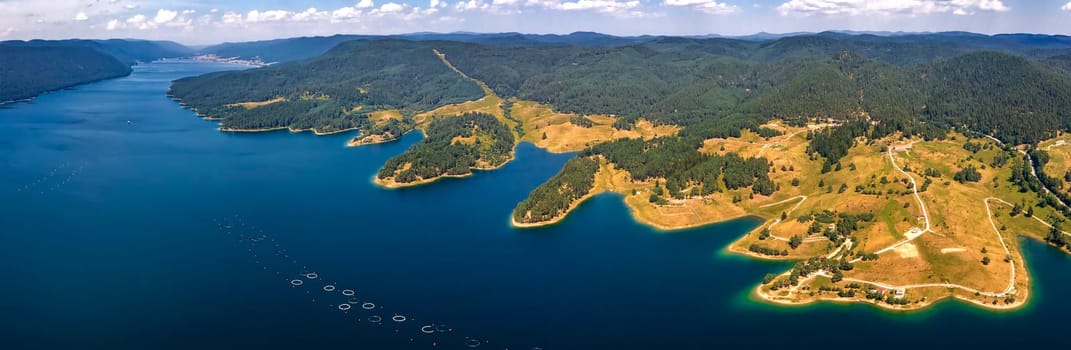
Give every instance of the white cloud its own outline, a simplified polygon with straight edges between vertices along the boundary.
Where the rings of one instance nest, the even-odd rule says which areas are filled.
[[[451,16],[443,16],[433,20],[433,22],[443,24],[457,24],[465,22],[464,18],[455,17]]]
[[[89,19],[85,12],[79,12],[75,15],[74,20],[77,21],[84,21]]]
[[[1011,9],[1000,0],[881,0],[877,1],[859,0],[789,0],[776,8],[783,15],[797,14],[806,16],[815,15],[899,15],[919,15],[941,13],[952,13],[958,15],[968,15],[979,11],[1004,12]]]
[[[667,6],[684,7],[689,7],[710,14],[726,14],[738,12],[740,10],[737,6],[724,3],[713,0],[666,0],[662,3]]]
[[[124,22],[117,19],[110,20],[105,27],[108,31],[120,29],[131,28],[141,30],[149,30],[161,27],[183,27],[187,30],[191,29],[193,22],[192,16],[197,12],[194,10],[184,10],[180,11],[164,9],[158,9],[151,19],[144,14],[137,14],[128,18]]]
[[[482,9],[488,9],[491,5],[480,0],[469,0],[467,1],[460,1],[455,4],[455,9],[460,11],[464,11]]]
[[[379,7],[378,12],[383,13],[395,13],[403,11],[406,8],[403,5],[391,2],[383,5]]]
[[[553,0],[527,0],[524,5],[530,7],[535,6],[553,10],[568,11],[591,11],[610,15],[616,17],[628,18],[647,17],[653,15],[639,10],[640,5],[640,1],[636,0],[628,0],[624,1],[614,0],[577,0],[573,1]]]
[[[320,11],[315,8],[309,8],[302,12],[294,13],[291,17],[292,20],[301,22],[306,21],[319,21],[325,19],[332,18],[331,14],[325,11]]]
[[[293,13],[285,10],[268,10],[264,11],[252,10],[246,14],[245,19],[246,22],[274,22],[283,21],[291,17]]]
[[[420,8],[406,4],[392,3],[387,3],[375,8],[371,0],[364,0],[355,5],[342,7],[332,10],[320,10],[316,8],[310,8],[298,12],[283,10],[251,10],[244,14],[228,11],[218,17],[217,25],[250,27],[255,24],[286,23],[305,22],[311,26],[322,27],[327,24],[348,23],[359,23],[363,25],[376,18],[387,17],[401,20],[403,24],[409,21],[426,17],[437,13],[439,9],[446,6],[445,2],[437,2],[436,7]]]
[[[503,15],[514,15],[522,13],[521,7],[538,7],[546,10],[565,11],[587,11],[601,13],[623,18],[630,17],[646,17],[652,14],[639,11],[642,3],[638,0],[507,0],[462,0],[455,3],[454,10],[462,12],[476,10],[492,14]]]
[[[1062,6],[1061,9],[1061,10],[1066,11],[1071,11],[1071,1],[1069,1],[1069,2]]]
[[[146,15],[138,14],[134,16],[127,19],[126,22],[130,24],[136,24],[145,23],[147,19]]]
[[[364,12],[354,7],[344,7],[334,10],[331,15],[332,20],[337,21],[341,21],[353,19],[360,17]]]
[[[237,24],[242,22],[243,18],[241,14],[229,11],[224,13],[221,17],[221,23],[226,24]]]
[[[579,0],[570,2],[550,1],[545,1],[544,6],[548,8],[568,11],[581,10],[594,10],[598,12],[602,12],[607,13],[636,8],[640,2],[636,0],[628,1],[606,0]]]
[[[177,11],[173,11],[164,9],[159,9],[154,17],[153,22],[160,24],[166,23],[171,21],[177,17],[178,13]]]

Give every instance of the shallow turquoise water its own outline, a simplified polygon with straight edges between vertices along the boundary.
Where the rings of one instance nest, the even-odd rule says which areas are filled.
[[[633,222],[619,197],[600,195],[584,204],[559,226],[517,231],[508,227],[508,213],[530,190],[554,174],[568,158],[521,144],[517,159],[501,169],[412,189],[382,190],[369,181],[381,163],[418,140],[415,133],[396,143],[345,149],[350,134],[320,137],[287,133],[223,134],[164,96],[171,79],[234,67],[214,64],[173,62],[138,66],[130,77],[87,85],[0,108],[0,271],[6,280],[0,292],[0,341],[4,348],[283,348],[350,347],[374,349],[465,348],[467,338],[480,340],[480,348],[544,349],[707,349],[725,345],[787,344],[891,347],[955,342],[958,346],[1041,345],[1065,326],[1064,316],[1071,313],[1071,283],[1066,278],[1071,262],[1066,255],[1037,243],[1024,243],[1036,290],[1028,309],[1010,313],[991,313],[953,302],[908,315],[880,311],[866,305],[824,305],[787,309],[752,301],[748,293],[765,273],[783,270],[786,264],[755,261],[723,253],[724,246],[759,223],[751,218],[683,232],[659,233]],[[354,288],[356,304],[344,313],[337,308],[348,300],[338,292]],[[452,331],[425,334],[420,327],[433,324]],[[301,272],[317,272],[319,280],[304,279]],[[367,300],[377,305],[371,312],[360,307]],[[326,283],[338,286],[332,294],[321,290]],[[394,314],[406,316],[406,322],[392,322]]]

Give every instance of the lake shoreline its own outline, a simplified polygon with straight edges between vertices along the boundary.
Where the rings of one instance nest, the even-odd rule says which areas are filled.
[[[377,176],[374,177],[373,183],[385,189],[397,189],[422,186],[433,183],[441,179],[448,178],[466,178],[474,175],[476,171],[491,171],[499,169],[503,167],[516,159],[516,151],[514,147],[509,158],[497,165],[489,167],[480,167],[478,166],[469,168],[470,173],[453,175],[447,174],[439,175],[425,179],[422,179],[411,182],[404,183],[394,182],[392,176],[389,181],[381,179]]]
[[[57,88],[47,90],[37,93],[33,96],[20,99],[8,100],[0,101],[0,106],[11,104],[16,104],[26,102],[32,102],[41,96],[64,91],[76,88],[80,86],[121,78],[128,77],[133,73],[132,69],[125,74],[114,76],[101,78]]]
[[[584,202],[593,197],[604,192],[600,192],[596,193],[592,191],[588,193],[576,200],[559,215],[555,216],[551,220],[528,223],[523,223],[516,221],[516,219],[511,213],[510,218],[510,223],[513,228],[526,229],[550,226],[557,224],[564,220],[568,215],[571,212],[578,207]]]

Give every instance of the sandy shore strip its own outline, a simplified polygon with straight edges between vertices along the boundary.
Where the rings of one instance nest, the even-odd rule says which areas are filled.
[[[533,228],[552,225],[559,223],[567,217],[569,213],[579,206],[581,203],[602,192],[596,193],[589,191],[589,193],[573,201],[560,215],[556,216],[550,220],[530,223],[521,223],[516,221],[512,214],[510,216],[510,222],[512,227],[519,228]]]

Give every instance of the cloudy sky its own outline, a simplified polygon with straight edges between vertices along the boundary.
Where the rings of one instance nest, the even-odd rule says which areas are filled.
[[[984,33],[1022,32],[1071,34],[1071,3],[1066,0],[624,0],[323,0],[316,1],[252,0],[211,1],[206,0],[0,0],[0,40],[42,38],[136,38],[173,40],[187,44],[205,44],[309,35],[348,34],[386,34],[428,31],[442,32],[459,31],[486,32],[566,33],[577,31],[595,31],[620,35],[659,34],[677,35],[696,34],[740,35],[761,32],[777,33],[831,30],[934,31],[960,30]]]

